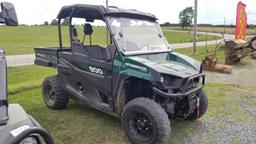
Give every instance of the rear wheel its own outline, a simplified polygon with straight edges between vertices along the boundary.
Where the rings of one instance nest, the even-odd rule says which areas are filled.
[[[59,85],[57,80],[57,76],[51,76],[49,77],[48,77],[44,80],[42,88],[44,103],[45,101],[46,106],[50,108],[51,109],[64,109],[66,106],[69,100],[69,99],[64,90],[61,89],[60,85]]]
[[[125,106],[122,119],[122,124],[125,132],[129,139],[135,144],[162,144],[166,143],[169,138],[171,130],[170,123],[170,122],[167,115],[163,109],[159,104],[152,100],[145,98],[137,98],[133,100],[132,100]]]
[[[256,37],[255,37],[251,39],[250,44],[251,45],[249,45],[251,49],[256,50]]]
[[[199,100],[200,98],[199,103],[199,116],[198,114],[198,110],[196,107],[194,111],[187,119],[193,121],[203,116],[207,110],[208,106],[208,99],[204,91],[203,90],[198,93]]]

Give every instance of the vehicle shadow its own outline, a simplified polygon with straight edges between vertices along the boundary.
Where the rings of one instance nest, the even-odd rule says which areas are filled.
[[[91,117],[92,116],[95,122],[96,121],[101,122],[101,124],[106,126],[108,127],[103,127],[99,128],[101,131],[105,131],[105,128],[108,129],[115,129],[115,132],[109,133],[105,133],[106,138],[107,137],[111,137],[112,134],[116,135],[117,133],[121,133],[122,137],[118,143],[129,143],[129,142],[122,128],[121,120],[120,119],[113,116],[111,116],[100,111],[89,107],[74,101],[73,101],[68,105],[67,110],[72,112],[74,116],[86,115]],[[190,139],[190,133],[194,131],[202,131],[202,123],[200,120],[194,121],[177,121],[171,120],[171,128],[172,130],[170,135],[170,139],[168,143],[183,143]]]

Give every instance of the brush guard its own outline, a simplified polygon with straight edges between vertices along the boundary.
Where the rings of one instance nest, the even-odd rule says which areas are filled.
[[[189,78],[186,83],[185,86],[185,87],[182,92],[178,93],[168,93],[161,90],[156,87],[153,88],[153,91],[160,96],[164,97],[165,98],[182,98],[190,95],[199,91],[204,88],[206,81],[205,74],[203,73],[196,75]],[[188,90],[190,85],[188,84],[193,83],[193,84],[195,83],[195,79],[199,79],[202,78],[202,82],[201,85],[198,86],[190,90]]]

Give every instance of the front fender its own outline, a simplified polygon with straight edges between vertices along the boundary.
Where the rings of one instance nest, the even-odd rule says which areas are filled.
[[[201,62],[198,61],[188,56],[175,52],[171,52],[169,55],[169,57],[170,61],[174,61],[185,65],[194,69],[199,72],[201,72]]]
[[[151,71],[151,69],[142,63],[136,61],[129,58],[124,58],[120,59],[120,57],[116,57],[114,60],[113,67],[113,71],[121,74],[130,76],[146,80],[152,81],[153,79]]]

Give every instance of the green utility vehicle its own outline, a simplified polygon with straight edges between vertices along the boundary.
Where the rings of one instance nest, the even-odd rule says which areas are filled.
[[[205,83],[205,75],[202,70],[201,64],[191,58],[172,51],[154,15],[133,10],[122,9],[115,7],[106,7],[101,6],[77,4],[63,7],[58,15],[59,48],[35,48],[36,59],[35,64],[43,66],[57,68],[58,75],[47,77],[43,83],[43,98],[46,105],[52,109],[64,109],[71,97],[91,107],[122,119],[123,128],[128,137],[133,143],[140,144],[166,143],[171,133],[170,123],[169,119],[188,120],[195,120],[200,117],[206,112],[207,106],[207,98],[203,90]],[[105,22],[107,30],[107,35],[109,43],[105,46],[95,45],[96,41],[92,41],[93,32],[96,28],[90,24],[97,20]],[[62,30],[61,21],[68,18],[69,22],[69,35],[70,45],[66,47],[63,46]],[[72,20],[74,19],[84,19],[85,22],[82,36],[83,40],[79,40],[79,34]],[[85,37],[89,36],[89,40]],[[105,37],[105,34],[100,36]]]

